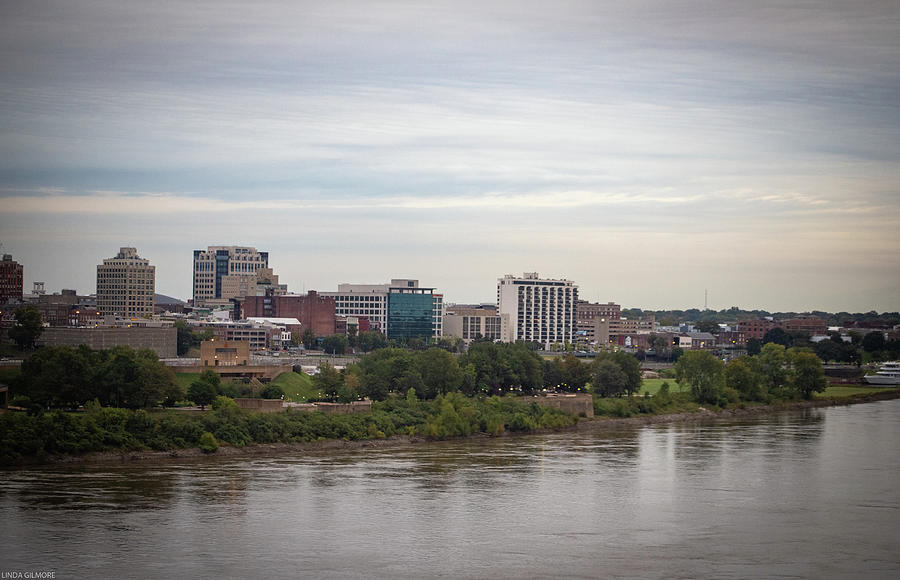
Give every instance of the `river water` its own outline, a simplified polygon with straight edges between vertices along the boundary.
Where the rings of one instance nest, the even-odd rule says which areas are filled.
[[[869,404],[780,413],[741,421],[680,423],[611,430],[431,443],[387,449],[364,449],[265,459],[211,459],[119,465],[61,466],[0,472],[0,573],[54,572],[54,578],[600,578],[780,578],[900,577],[900,399]]]

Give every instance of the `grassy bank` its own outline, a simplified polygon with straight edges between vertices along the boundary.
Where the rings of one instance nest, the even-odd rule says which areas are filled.
[[[215,410],[207,412],[148,411],[107,408],[91,405],[83,412],[53,411],[34,416],[21,413],[0,414],[0,465],[11,465],[46,460],[54,456],[83,454],[93,452],[166,451],[200,447],[212,451],[220,445],[242,447],[255,444],[302,443],[332,439],[350,441],[366,439],[380,439],[400,435],[438,439],[473,435],[479,433],[494,435],[509,431],[525,432],[545,428],[560,428],[577,424],[577,417],[561,411],[509,398],[471,399],[454,392],[431,401],[396,399],[374,403],[372,412],[349,415],[329,415],[319,412],[287,412],[266,414],[240,410],[229,398],[219,398]]]

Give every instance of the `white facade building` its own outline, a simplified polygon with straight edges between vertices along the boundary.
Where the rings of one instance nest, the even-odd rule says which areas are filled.
[[[113,258],[103,260],[103,264],[97,266],[97,308],[103,316],[113,315],[128,318],[151,316],[154,312],[155,280],[155,266],[150,265],[149,260],[139,257],[135,248],[129,247],[122,247],[117,255]]]
[[[504,328],[505,332],[502,341],[509,342],[520,340],[538,342],[547,350],[554,343],[574,342],[576,330],[576,308],[578,296],[577,286],[571,281],[563,279],[541,279],[537,273],[524,273],[522,277],[508,275],[498,279],[497,294],[498,314],[508,317],[508,323]]]

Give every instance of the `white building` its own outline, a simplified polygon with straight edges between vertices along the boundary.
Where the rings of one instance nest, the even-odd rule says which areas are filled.
[[[398,292],[403,290],[420,289],[418,280],[408,279],[392,279],[390,284],[339,284],[337,292],[320,292],[319,296],[335,298],[335,316],[367,318],[372,329],[386,333],[388,326],[388,296],[393,292]],[[432,323],[432,335],[436,338],[443,337],[443,295],[434,293],[432,288],[421,290],[431,290],[433,308]]]
[[[97,306],[102,316],[112,315],[129,318],[152,316],[154,312],[155,280],[155,266],[150,265],[149,260],[140,258],[135,248],[129,247],[122,247],[117,255],[113,258],[103,260],[103,264],[97,266]]]
[[[497,294],[498,314],[508,317],[508,323],[505,327],[504,342],[513,342],[519,340],[539,342],[546,350],[554,343],[574,342],[576,329],[576,308],[578,296],[577,286],[571,281],[563,279],[541,279],[537,273],[524,273],[522,277],[508,275],[498,279]]]
[[[230,299],[246,296],[252,284],[255,290],[258,270],[268,267],[268,252],[258,252],[254,247],[228,246],[208,246],[207,250],[194,250],[193,265],[193,294],[194,306],[206,306],[227,305]]]

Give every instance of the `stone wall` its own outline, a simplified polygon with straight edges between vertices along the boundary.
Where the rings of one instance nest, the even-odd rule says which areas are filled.
[[[536,402],[541,405],[554,408],[580,416],[584,416],[589,418],[594,417],[593,403],[593,399],[592,395],[584,393],[567,393],[563,394],[550,394],[536,398]]]

